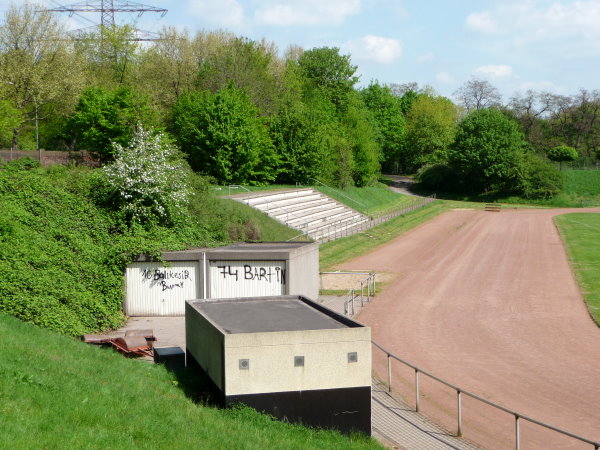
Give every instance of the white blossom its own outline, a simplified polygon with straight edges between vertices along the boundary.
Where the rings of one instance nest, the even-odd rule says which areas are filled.
[[[178,150],[166,140],[161,132],[154,134],[149,130],[139,127],[130,144],[126,147],[113,143],[115,161],[103,168],[109,183],[122,200],[122,207],[132,220],[141,223],[157,218],[162,222],[167,222],[173,219],[173,215],[178,214],[187,207],[190,191],[187,181],[186,172],[190,169],[183,159],[177,157]]]

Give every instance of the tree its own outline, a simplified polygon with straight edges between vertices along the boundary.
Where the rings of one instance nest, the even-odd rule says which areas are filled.
[[[519,182],[519,168],[527,146],[526,140],[517,123],[509,119],[497,109],[492,108],[475,111],[464,119],[459,125],[455,140],[448,152],[448,163],[459,185],[467,192],[486,192],[490,190],[508,192],[518,190]]]
[[[129,25],[109,27],[102,27],[91,32],[82,34],[77,39],[77,51],[86,58],[86,67],[88,71],[88,77],[94,85],[99,85],[111,89],[124,85],[130,85],[134,80],[135,69],[140,57],[140,45],[135,40],[136,29]]]
[[[472,78],[472,79],[463,84],[453,95],[458,99],[460,104],[465,107],[467,113],[474,111],[499,105],[501,102],[501,96],[498,90],[486,80]]]
[[[402,110],[402,100],[393,95],[389,87],[380,85],[376,82],[372,82],[368,87],[360,91],[361,96],[366,106],[375,119],[379,129],[379,145],[381,149],[384,170],[398,172],[400,161],[399,161],[405,138],[405,122]]]
[[[310,177],[328,182],[333,181],[333,156],[330,151],[331,137],[335,129],[335,117],[322,102],[314,101],[307,104],[299,100],[283,106],[278,113],[272,120],[270,127],[270,133],[276,150],[281,160],[278,181],[286,183],[306,182]]]
[[[419,96],[413,103],[406,119],[406,144],[403,151],[402,168],[405,172],[412,172],[424,165],[446,159],[445,152],[449,145],[453,142],[456,129],[456,123],[457,111],[455,105],[446,97],[434,97],[424,94]]]
[[[0,100],[0,147],[4,146],[6,143],[10,143],[13,135],[13,131],[22,121],[21,115],[20,111],[13,106],[9,101],[4,100]]]
[[[102,161],[109,161],[113,159],[114,143],[125,145],[131,140],[137,125],[150,126],[154,123],[154,118],[145,98],[128,87],[121,87],[109,92],[103,88],[87,88],[80,98],[74,113],[69,119],[67,127],[78,148],[87,149]]]
[[[260,112],[264,114],[273,113],[276,109],[276,105],[278,100],[276,79],[270,69],[273,62],[276,58],[277,51],[272,45],[265,41],[258,43],[248,39],[236,37],[221,44],[214,53],[201,62],[198,85],[201,90],[208,90],[214,93],[232,83],[237,87],[244,90],[254,104],[258,107]]]
[[[352,152],[352,179],[354,184],[360,187],[370,185],[376,181],[380,172],[380,159],[381,155],[380,148],[378,141],[378,129],[376,121],[362,102],[360,98],[354,98],[351,102],[343,119],[342,123],[347,140]]]
[[[315,48],[304,52],[298,59],[298,64],[304,77],[316,86],[336,107],[339,112],[343,112],[348,104],[348,96],[359,79],[355,74],[358,66],[351,65],[350,55],[340,55],[339,48],[321,47],[323,48]]]
[[[0,87],[4,92],[4,99],[9,102],[13,109],[19,111],[18,122],[13,123],[11,148],[18,148],[20,133],[25,125],[43,120],[51,114],[57,115],[70,113],[84,82],[81,62],[71,50],[71,44],[65,36],[61,27],[51,14],[29,3],[18,8],[12,5],[5,14],[4,22],[0,26]]]
[[[152,99],[159,109],[162,117],[166,119],[170,115],[173,106],[181,94],[190,92],[196,88],[200,60],[196,54],[194,46],[189,37],[187,31],[181,32],[174,28],[164,28],[160,33],[160,39],[150,47],[142,51],[137,74],[140,88]]]
[[[578,157],[578,153],[576,149],[572,147],[565,145],[560,145],[550,149],[548,152],[548,158],[553,161],[559,162],[560,170],[562,170],[562,162],[575,161]]]
[[[172,225],[188,206],[190,192],[186,175],[189,171],[189,167],[177,148],[161,133],[155,133],[140,126],[135,132],[131,141],[126,147],[114,142],[115,161],[103,167],[109,185],[113,191],[117,202],[129,223]]]
[[[206,91],[181,95],[174,108],[174,133],[183,151],[189,155],[189,162],[194,170],[215,177],[219,183],[258,184],[275,180],[277,176],[278,159],[264,122],[259,116],[258,111],[244,91],[231,84],[214,94]]]

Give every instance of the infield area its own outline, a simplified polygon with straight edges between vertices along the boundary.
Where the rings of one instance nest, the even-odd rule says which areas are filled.
[[[400,357],[462,388],[526,415],[591,439],[600,440],[600,330],[590,318],[567,259],[565,249],[553,222],[554,215],[570,212],[600,212],[600,208],[583,210],[504,210],[499,213],[476,211],[453,211],[446,213],[367,254],[342,265],[340,269],[393,273],[395,277],[370,305],[363,309],[358,320],[372,327],[372,339]],[[463,435],[488,448],[514,448],[514,417],[465,398],[463,402]],[[455,430],[456,394],[423,377],[421,384],[421,411],[437,420],[450,430]],[[528,423],[521,423],[521,448],[586,448],[590,447]],[[414,395],[414,372],[394,364],[393,388],[411,403]],[[386,380],[386,362],[382,355],[374,352],[374,368]]]

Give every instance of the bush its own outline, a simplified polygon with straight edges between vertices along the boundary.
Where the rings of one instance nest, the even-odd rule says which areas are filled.
[[[546,162],[536,154],[531,153],[527,153],[521,165],[521,171],[519,191],[524,198],[531,199],[549,199],[557,195],[561,190],[563,184],[563,180],[559,171],[554,167]]]
[[[455,185],[454,178],[455,178],[450,167],[446,164],[439,163],[437,164],[429,165],[420,169],[416,177],[419,183],[420,187],[427,189],[436,190],[450,191],[454,190]]]
[[[168,141],[162,133],[153,134],[149,131],[139,127],[129,145],[124,147],[117,143],[113,144],[116,161],[103,168],[110,187],[113,191],[119,208],[125,213],[126,219],[129,223],[147,224],[156,222],[163,225],[172,225],[187,208],[190,191],[187,180],[190,171],[189,167],[176,147]]]

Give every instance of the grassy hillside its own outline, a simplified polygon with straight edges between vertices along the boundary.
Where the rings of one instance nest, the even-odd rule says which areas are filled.
[[[570,261],[591,315],[599,326],[600,324],[600,214],[576,213],[556,217],[555,221],[566,245]]]
[[[375,442],[363,436],[345,437],[334,432],[314,430],[277,422],[248,408],[222,410],[195,403],[184,394],[182,378],[178,379],[161,366],[127,359],[113,351],[94,347],[22,322],[0,313],[0,445],[2,449],[33,448],[63,449],[68,448],[129,448],[300,449],[379,448]]]
[[[121,314],[123,274],[125,266],[136,256],[143,253],[159,255],[161,250],[175,250],[198,246],[216,246],[239,240],[286,240],[298,233],[278,223],[259,212],[230,200],[220,199],[209,193],[207,182],[199,178],[195,180],[195,193],[189,210],[172,228],[152,224],[130,228],[114,208],[106,191],[101,170],[53,166],[49,169],[39,168],[34,161],[18,160],[0,167],[0,294],[0,310],[32,323],[69,335],[76,335],[120,326],[125,318]]]
[[[562,171],[564,182],[563,192],[568,195],[579,197],[586,197],[593,199],[600,200],[600,170],[567,170]]]

